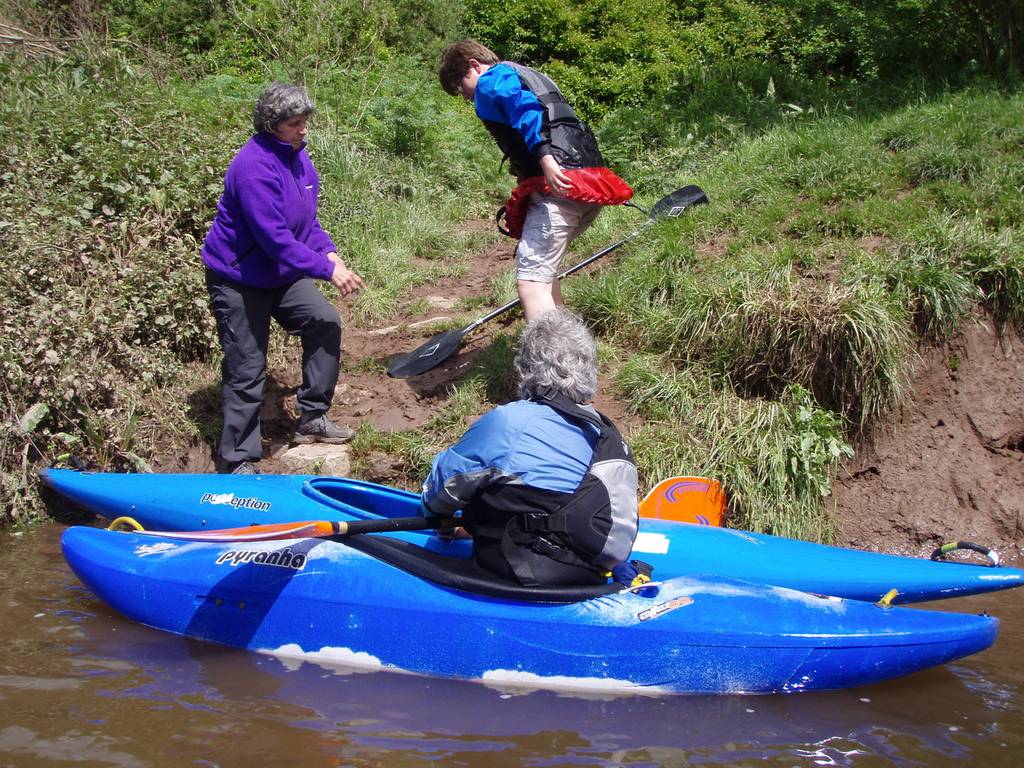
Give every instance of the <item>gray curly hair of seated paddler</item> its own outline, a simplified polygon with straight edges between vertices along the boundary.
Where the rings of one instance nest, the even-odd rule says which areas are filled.
[[[575,403],[587,403],[594,397],[597,389],[597,357],[595,341],[579,316],[565,310],[556,309],[546,312],[526,325],[513,364],[519,379],[519,394],[524,400],[541,394],[550,389],[563,394]]]
[[[260,94],[254,107],[253,122],[255,133],[273,133],[281,122],[297,115],[309,115],[315,112],[315,107],[304,88],[292,84],[275,81],[268,85]]]

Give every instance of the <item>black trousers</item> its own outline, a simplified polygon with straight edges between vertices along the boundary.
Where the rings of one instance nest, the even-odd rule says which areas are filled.
[[[218,453],[222,463],[232,464],[242,461],[258,461],[261,457],[260,406],[266,375],[266,365],[271,319],[276,320],[289,334],[301,337],[303,351],[303,379],[297,394],[298,406],[304,417],[314,417],[327,411],[330,407],[339,373],[342,324],[337,310],[320,292],[311,279],[302,279],[277,289],[261,289],[235,283],[207,269],[206,282],[223,352],[222,375],[223,414],[224,423]]]

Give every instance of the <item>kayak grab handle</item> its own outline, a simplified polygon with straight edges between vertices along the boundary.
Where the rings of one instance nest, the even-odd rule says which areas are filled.
[[[118,531],[144,531],[143,526],[133,518],[128,516],[120,516],[115,519],[107,526],[107,530]]]
[[[985,556],[990,560],[989,567],[1000,566],[1000,558],[997,552],[987,547],[968,541],[956,541],[944,544],[934,550],[929,559],[936,561],[941,560],[945,555],[958,550],[968,550],[977,552]]]

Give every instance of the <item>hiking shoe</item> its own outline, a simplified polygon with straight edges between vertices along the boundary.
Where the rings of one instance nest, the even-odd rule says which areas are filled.
[[[249,461],[241,461],[231,467],[228,471],[229,474],[240,475],[255,475],[260,473],[256,464]]]
[[[318,417],[300,423],[293,438],[293,442],[297,444],[323,443],[334,444],[346,443],[354,437],[355,431],[347,427],[336,425],[323,414]]]

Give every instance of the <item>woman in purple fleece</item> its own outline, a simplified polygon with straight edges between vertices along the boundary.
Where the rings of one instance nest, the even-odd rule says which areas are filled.
[[[249,474],[256,473],[261,454],[260,412],[271,317],[290,334],[301,336],[303,348],[303,380],[296,396],[301,414],[293,442],[344,443],[355,435],[352,429],[336,425],[327,417],[339,371],[342,324],[338,312],[313,283],[314,278],[332,282],[343,296],[363,288],[363,280],[347,267],[317,219],[318,175],[305,149],[308,119],[315,107],[302,87],[275,81],[260,94],[254,109],[254,135],[239,151],[228,168],[216,217],[201,249],[207,285],[223,351],[222,383],[224,424],[218,451],[220,471]]]

